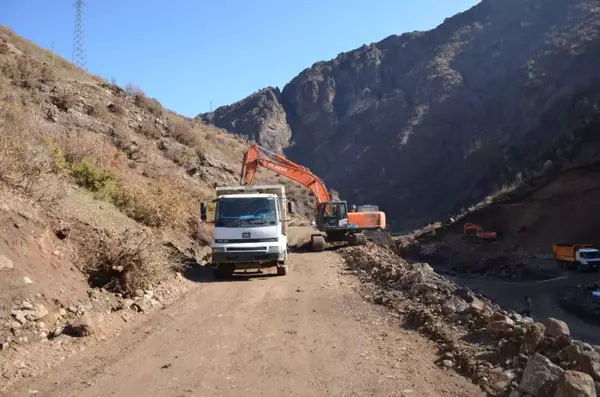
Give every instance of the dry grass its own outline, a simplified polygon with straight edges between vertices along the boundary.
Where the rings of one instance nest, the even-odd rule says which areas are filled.
[[[8,46],[7,42],[2,39],[0,39],[0,54],[3,55],[8,54],[10,50],[9,46]]]
[[[167,128],[171,136],[176,140],[182,144],[191,147],[198,146],[201,142],[201,138],[198,132],[193,129],[190,123],[175,117],[169,117],[167,123]]]
[[[128,231],[117,236],[100,238],[87,249],[86,268],[91,286],[103,287],[110,291],[131,296],[138,289],[146,290],[152,288],[158,283],[165,280],[175,269],[169,262],[169,256],[160,243],[147,233]]]
[[[101,102],[97,102],[87,108],[86,112],[88,115],[96,119],[101,121],[105,121],[108,120],[109,115],[109,111],[107,106]]]
[[[29,190],[44,169],[44,164],[39,160],[29,144],[33,137],[29,135],[28,120],[29,116],[26,108],[12,97],[6,81],[0,78],[0,180],[15,187],[21,187]]]
[[[138,132],[147,137],[153,139],[159,139],[162,135],[162,131],[154,120],[145,120],[138,126]]]
[[[182,185],[168,178],[163,177],[151,184],[146,184],[142,182],[120,181],[118,194],[114,198],[115,203],[126,215],[144,225],[157,228],[166,227],[187,229],[190,221],[194,215],[195,200],[190,198],[189,191]]]
[[[134,103],[139,107],[147,111],[153,115],[160,118],[163,114],[163,108],[161,104],[157,100],[152,98],[148,98],[143,92],[137,92],[134,96]]]

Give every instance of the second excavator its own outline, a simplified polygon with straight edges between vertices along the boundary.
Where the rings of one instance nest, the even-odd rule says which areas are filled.
[[[311,235],[311,242],[312,250],[319,252],[325,250],[327,243],[347,242],[351,245],[365,245],[369,239],[379,242],[383,240],[389,240],[385,236],[391,237],[386,230],[386,215],[375,206],[361,206],[349,208],[346,201],[338,200],[332,200],[331,196],[323,181],[307,168],[297,164],[254,143],[244,155],[242,167],[240,185],[251,185],[257,170],[259,166],[275,172],[299,183],[310,189],[316,198],[316,226],[320,233]]]

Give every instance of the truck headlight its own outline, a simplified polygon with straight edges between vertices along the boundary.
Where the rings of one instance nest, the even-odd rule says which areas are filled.
[[[225,247],[212,247],[212,252],[215,253],[220,253],[225,252]]]

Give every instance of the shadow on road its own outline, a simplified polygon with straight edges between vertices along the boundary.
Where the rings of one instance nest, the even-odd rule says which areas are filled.
[[[225,283],[232,282],[251,281],[262,280],[275,277],[278,277],[277,274],[266,273],[253,271],[253,272],[244,273],[243,271],[236,271],[232,277],[221,279],[215,279],[212,268],[210,266],[192,265],[194,266],[189,266],[183,271],[182,275],[188,280],[199,283]]]

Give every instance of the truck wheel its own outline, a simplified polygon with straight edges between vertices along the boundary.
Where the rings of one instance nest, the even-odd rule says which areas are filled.
[[[277,275],[280,276],[284,276],[288,274],[288,267],[286,263],[285,263],[281,265],[278,265],[277,270]]]
[[[235,265],[231,264],[219,264],[215,270],[214,268],[214,275],[216,279],[223,279],[232,277],[235,270]]]

